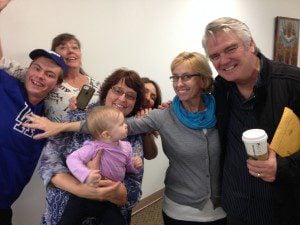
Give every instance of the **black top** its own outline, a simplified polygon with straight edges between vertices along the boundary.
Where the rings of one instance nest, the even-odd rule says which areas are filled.
[[[273,207],[273,192],[270,183],[265,182],[261,179],[254,177],[249,173],[246,165],[247,155],[245,147],[242,138],[242,133],[249,129],[257,128],[258,124],[254,110],[254,104],[257,99],[255,95],[251,96],[248,100],[245,101],[238,91],[235,85],[230,86],[231,95],[229,97],[229,103],[230,107],[229,116],[229,120],[227,132],[227,137],[226,156],[224,161],[223,184],[222,206],[227,212],[236,218],[243,218],[243,220],[246,224],[261,225],[274,225],[278,224],[274,221],[275,215]]]
[[[283,158],[277,155],[277,170],[275,182],[271,183],[265,182],[250,176],[246,166],[246,154],[241,138],[243,131],[248,128],[252,128],[257,122],[257,128],[264,129],[268,136],[268,142],[270,143],[277,128],[285,106],[291,108],[300,118],[300,68],[269,60],[260,53],[257,53],[261,63],[261,70],[258,82],[254,91],[255,97],[252,104],[244,103],[239,102],[236,90],[231,88],[234,83],[229,82],[218,76],[215,82],[215,91],[217,124],[220,136],[222,148],[224,154],[223,187],[223,203],[226,212],[240,220],[248,222],[259,221],[255,224],[264,224],[259,222],[261,220],[271,219],[268,215],[272,210],[271,205],[276,209],[275,216],[279,218],[274,224],[278,223],[281,225],[300,225],[300,151],[288,157]],[[261,196],[270,197],[270,203],[268,199],[257,202]],[[266,194],[268,187],[273,191]],[[248,111],[242,109],[248,107]]]

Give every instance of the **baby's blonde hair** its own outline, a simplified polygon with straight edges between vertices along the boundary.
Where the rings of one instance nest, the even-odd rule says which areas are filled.
[[[105,131],[109,131],[115,124],[122,112],[119,110],[115,108],[108,106],[98,106],[94,108],[93,108],[89,114],[88,113],[87,122],[86,120],[87,127],[90,132],[90,133],[94,139],[98,139],[100,134]]]

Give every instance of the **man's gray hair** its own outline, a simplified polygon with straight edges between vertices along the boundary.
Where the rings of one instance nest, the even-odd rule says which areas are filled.
[[[208,54],[207,49],[207,40],[210,38],[214,38],[214,34],[220,31],[228,32],[231,31],[235,33],[242,41],[246,49],[249,49],[252,38],[252,36],[248,26],[244,23],[236,19],[228,17],[222,17],[215,20],[214,20],[207,25],[205,31],[202,41],[202,45],[206,53],[207,54]],[[255,52],[259,52],[259,50],[255,44]]]

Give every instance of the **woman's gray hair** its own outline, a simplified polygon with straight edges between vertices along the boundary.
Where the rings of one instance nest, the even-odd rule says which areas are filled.
[[[209,23],[206,27],[204,35],[202,41],[202,45],[206,53],[207,54],[208,54],[207,49],[207,40],[210,38],[214,38],[214,34],[215,34],[220,31],[228,32],[231,31],[235,33],[242,41],[246,49],[249,49],[252,38],[252,36],[249,27],[244,23],[236,19],[228,17],[221,17]],[[254,44],[255,49],[255,53],[260,52],[255,43]]]

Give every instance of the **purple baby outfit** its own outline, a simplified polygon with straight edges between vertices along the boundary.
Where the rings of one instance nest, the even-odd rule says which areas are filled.
[[[123,181],[125,176],[125,172],[138,173],[138,170],[134,166],[132,162],[132,148],[129,142],[125,141],[119,141],[117,146],[111,145],[98,140],[89,140],[85,141],[83,147],[75,151],[68,156],[66,162],[69,169],[76,178],[83,183],[85,182],[92,169],[86,168],[86,163],[93,159],[96,155],[99,150],[103,149],[101,157],[100,167],[101,175],[109,179],[116,181]]]

